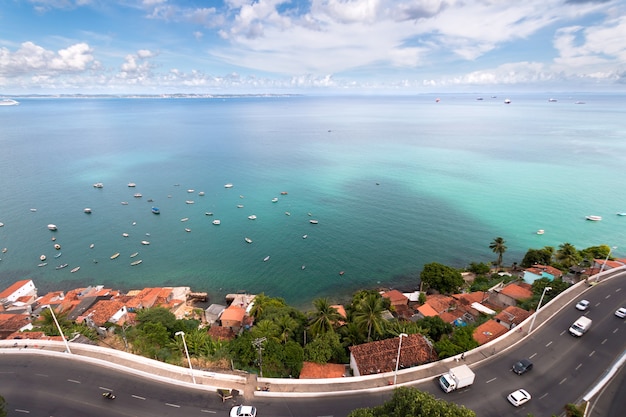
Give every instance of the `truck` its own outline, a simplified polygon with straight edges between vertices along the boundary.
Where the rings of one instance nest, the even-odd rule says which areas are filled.
[[[475,378],[474,372],[466,365],[461,365],[450,369],[447,373],[440,376],[439,381],[440,387],[447,393],[472,385]]]
[[[586,333],[592,324],[592,320],[585,316],[581,316],[571,325],[569,329],[569,333],[575,336],[580,337],[585,333]]]

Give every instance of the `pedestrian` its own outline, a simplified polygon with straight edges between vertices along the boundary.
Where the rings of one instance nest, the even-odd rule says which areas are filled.
[[[464,360],[465,358],[465,353],[463,352],[461,356],[461,359]]]

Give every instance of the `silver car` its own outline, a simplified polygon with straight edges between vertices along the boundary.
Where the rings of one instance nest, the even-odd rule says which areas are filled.
[[[509,394],[507,398],[509,402],[513,405],[517,407],[527,402],[531,399],[531,395],[525,390],[523,389],[519,389]]]
[[[615,313],[615,317],[616,316],[623,319],[624,318],[626,318],[626,308],[622,307],[623,308],[619,308]]]

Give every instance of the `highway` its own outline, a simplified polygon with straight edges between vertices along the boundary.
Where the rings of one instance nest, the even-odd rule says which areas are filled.
[[[584,314],[593,320],[592,328],[580,338],[569,335],[567,329],[582,313],[575,309],[577,298],[522,342],[501,354],[496,354],[479,364],[470,366],[476,373],[475,383],[466,389],[448,394],[442,393],[434,379],[414,384],[419,389],[430,392],[440,398],[467,406],[481,417],[524,416],[531,414],[537,417],[561,414],[564,404],[577,401],[599,380],[611,364],[626,348],[626,320],[617,318],[613,313],[617,308],[626,305],[626,272],[618,277],[605,281],[586,292],[583,297],[591,301],[591,307]],[[25,414],[32,416],[156,416],[227,416],[230,408],[241,400],[236,398],[223,403],[216,393],[191,390],[186,387],[158,382],[69,359],[28,354],[28,349],[24,349],[18,354],[0,354],[0,393],[7,401],[7,409],[11,416]],[[353,408],[378,405],[391,397],[390,390],[321,398],[256,398],[250,402],[258,408],[260,416],[289,417],[336,417],[347,416]],[[516,409],[506,401],[506,395],[518,388],[523,388],[530,392],[532,400]],[[513,362],[525,356],[534,362],[534,369],[520,376],[510,371]],[[101,394],[107,390],[113,390],[118,397],[114,400],[104,399]],[[617,409],[604,404],[605,410]],[[598,411],[604,405],[596,404]],[[603,417],[613,417],[610,413]]]

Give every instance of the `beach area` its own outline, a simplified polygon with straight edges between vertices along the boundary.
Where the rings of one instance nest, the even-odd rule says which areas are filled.
[[[492,262],[496,257],[487,246],[498,235],[508,242],[504,263],[520,262],[527,249],[570,242],[578,248],[604,244],[617,247],[615,256],[620,256],[620,243],[626,236],[626,217],[615,215],[626,211],[626,197],[619,193],[625,150],[624,97],[617,95],[560,95],[557,102],[549,102],[547,94],[502,95],[478,101],[475,95],[373,97],[254,97],[185,99],[125,98],[19,98],[20,106],[7,106],[0,111],[1,170],[0,233],[0,280],[6,283],[29,277],[44,291],[74,288],[95,283],[126,290],[154,286],[187,286],[221,300],[228,293],[246,292],[284,298],[289,304],[307,309],[314,298],[346,299],[360,288],[417,288],[422,265],[433,261],[461,269],[471,262]],[[602,215],[602,221],[589,222],[587,215]]]

